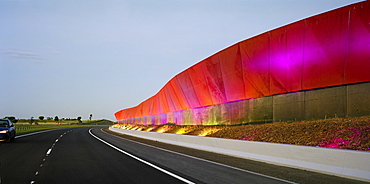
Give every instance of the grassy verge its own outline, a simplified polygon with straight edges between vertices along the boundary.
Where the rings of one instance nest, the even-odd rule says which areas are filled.
[[[133,130],[149,131],[167,133],[201,136],[213,137],[251,141],[278,143],[299,145],[320,147],[344,149],[366,151],[370,151],[370,116],[363,116],[365,117],[343,118],[337,118],[321,120],[303,121],[274,123],[257,125],[227,126],[199,126],[187,125],[183,126],[177,125],[135,125],[123,124],[113,125],[116,127]]]
[[[102,120],[84,121],[81,123],[79,123],[75,121],[62,121],[58,122],[52,121],[43,120],[45,121],[40,121],[36,124],[35,125],[34,121],[32,125],[29,124],[30,120],[19,120],[19,121],[16,125],[16,131],[18,135],[21,134],[46,130],[53,129],[67,128],[76,127],[81,127],[90,126],[88,127],[95,126],[105,126],[103,125],[109,126],[113,124],[113,122],[108,120]]]

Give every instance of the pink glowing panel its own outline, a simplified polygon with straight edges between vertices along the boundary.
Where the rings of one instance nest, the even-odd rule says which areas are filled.
[[[210,94],[212,98],[212,103],[217,104],[223,103],[227,101],[225,93],[224,83],[223,82],[221,69],[220,67],[218,55],[214,55],[210,57],[204,60],[203,60],[202,64],[204,68],[204,72],[203,73],[206,79]]]
[[[360,3],[356,4],[351,8],[350,15],[350,21],[348,47],[348,53],[345,71],[345,83],[352,83],[370,81],[370,1],[367,1],[367,3]]]
[[[302,84],[302,75],[303,53],[304,29],[305,25],[305,21],[300,21],[295,23],[294,23],[272,31],[270,33],[270,88],[272,94],[286,93],[288,92],[301,90]]]
[[[348,27],[348,19],[349,7],[341,8],[334,12],[329,12],[312,17],[306,20],[305,38],[304,45],[303,85],[303,89],[311,89],[321,87],[331,86],[343,84],[343,75],[345,63],[345,56]]]
[[[203,73],[204,70],[203,65],[202,63],[198,63],[187,70],[189,74],[189,76],[192,82],[194,89],[195,92],[201,106],[206,106],[213,105],[212,98],[208,88],[207,81],[207,80]]]
[[[246,98],[252,98],[261,97],[265,96],[270,95],[269,67],[268,52],[268,33],[264,33],[253,38],[240,42],[241,55],[243,71],[243,78],[246,96]]]
[[[247,98],[246,97],[244,87],[243,76],[243,72],[239,46],[240,45],[236,44],[218,53],[222,75],[227,101],[234,101]]]
[[[184,94],[186,99],[190,106],[188,107],[193,108],[199,107],[201,106],[198,99],[192,83],[188,73],[188,70],[185,71],[176,76],[176,78],[178,82],[181,87],[182,91]]]

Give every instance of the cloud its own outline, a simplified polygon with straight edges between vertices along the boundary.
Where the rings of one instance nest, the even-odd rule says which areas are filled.
[[[16,50],[9,49],[7,50],[0,50],[0,53],[8,56],[14,58],[25,59],[38,60],[42,60],[46,59],[38,54],[32,52]]]
[[[50,53],[57,54],[63,54],[63,52],[61,51],[59,51],[55,50],[57,51],[53,51]]]

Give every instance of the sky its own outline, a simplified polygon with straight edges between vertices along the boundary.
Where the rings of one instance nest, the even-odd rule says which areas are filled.
[[[268,31],[302,19],[360,1],[348,0],[181,0],[106,0],[102,1],[94,0],[87,1],[79,0],[0,0],[0,88],[0,119],[10,115],[20,119],[38,118],[40,116],[66,118],[76,118],[80,116],[85,120],[92,114],[94,119],[106,119],[115,121],[114,113],[120,110],[136,106],[158,92],[174,76],[206,58],[236,43]]]

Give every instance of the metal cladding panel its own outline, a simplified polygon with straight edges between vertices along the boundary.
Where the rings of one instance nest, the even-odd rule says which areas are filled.
[[[360,3],[356,4],[351,8],[350,13],[349,36],[348,43],[348,54],[346,62],[345,79],[345,83],[352,83],[370,81],[370,3],[368,0],[367,3]]]
[[[239,46],[240,45],[236,44],[218,53],[221,69],[223,82],[227,101],[234,101],[247,98],[246,97],[244,87],[243,76],[243,72],[240,54]]]
[[[191,107],[188,102],[183,91],[182,90],[181,86],[178,81],[177,76],[172,80],[171,79],[170,83],[173,89],[174,93],[177,97],[179,101],[179,104],[181,107],[182,108],[178,110],[181,110],[190,109]]]
[[[207,80],[203,73],[204,69],[204,65],[203,63],[199,63],[195,65],[188,69],[189,76],[191,80],[196,94],[198,99],[201,106],[205,106],[214,105],[213,101],[212,103],[212,98],[209,91],[207,83]]]
[[[139,104],[139,105],[135,107],[135,113],[134,117],[142,117],[143,116],[142,109],[142,104]]]
[[[204,70],[203,74],[205,75],[210,94],[212,98],[212,103],[217,104],[223,103],[227,101],[226,98],[223,80],[222,78],[222,74],[219,62],[219,59],[217,55],[213,55],[203,61],[204,65]]]
[[[306,20],[304,52],[303,84],[303,89],[310,89],[338,85],[343,84],[344,74],[346,43],[347,39],[349,7],[345,8],[341,8],[334,12],[329,12],[312,17]]]
[[[146,116],[150,115],[149,114],[150,105],[149,104],[149,100],[147,100],[141,103],[142,105],[143,110],[142,111],[143,114],[141,115]]]
[[[128,118],[133,118],[134,116],[134,108],[132,108],[128,109],[128,113],[127,111],[128,115]]]
[[[176,94],[175,88],[173,87],[172,82],[175,79],[173,79],[165,86],[166,90],[170,96],[172,100],[174,106],[176,110],[182,110],[186,108],[186,106],[179,100],[178,95],[180,94]]]
[[[215,54],[186,70],[173,78],[154,96],[143,102],[136,107],[125,109],[114,114],[118,121],[128,119],[124,122],[149,121],[153,124],[170,120],[162,114],[155,116],[161,113],[174,113],[174,121],[181,124],[190,122],[194,120],[203,122],[202,118],[209,116],[203,115],[186,114],[194,111],[182,111],[202,107],[215,105],[219,108],[232,108],[219,111],[215,111],[210,108],[209,122],[216,124],[223,121],[227,122],[236,119],[252,119],[254,109],[241,110],[249,115],[244,116],[234,112],[238,108],[221,104],[235,101],[268,96],[272,95],[333,86],[370,81],[370,1],[364,1],[305,19],[262,34],[238,43]],[[149,118],[140,119],[139,116],[148,116]],[[194,112],[204,112],[200,109]]]
[[[159,113],[166,113],[170,112],[170,108],[169,107],[168,102],[163,89],[158,93],[158,95],[157,96],[159,100]]]
[[[302,84],[302,76],[303,54],[303,48],[305,21],[300,21],[295,23],[294,23],[272,31],[270,33],[270,86],[271,94],[287,93],[288,92],[301,90]]]
[[[174,98],[176,98],[177,101],[177,97],[175,96],[171,96],[171,94],[169,90],[170,90],[171,86],[169,84],[167,85],[163,88],[163,90],[165,97],[167,100],[168,105],[170,113],[171,112],[175,111],[179,108],[175,108],[177,107],[175,106],[173,100],[174,102]]]
[[[266,96],[270,95],[269,67],[268,44],[269,46],[268,39],[268,33],[264,33],[255,37],[251,39],[246,40],[240,43],[242,64],[243,70],[243,76],[246,95],[246,99]]]
[[[158,94],[156,94],[156,95],[152,97],[152,104],[151,108],[152,110],[151,115],[156,115],[160,113],[159,110],[159,103]]]
[[[190,108],[194,108],[199,107],[201,106],[199,102],[198,98],[194,89],[194,87],[188,73],[188,69],[177,76],[176,78],[186,98]]]
[[[149,108],[148,115],[152,115],[154,113],[153,110],[154,109],[153,106],[153,100],[154,96],[153,96],[147,100],[148,104],[147,105]]]
[[[119,110],[121,111],[116,112],[114,115],[116,119],[117,120],[121,120],[126,118],[127,117],[123,116],[123,110]]]

